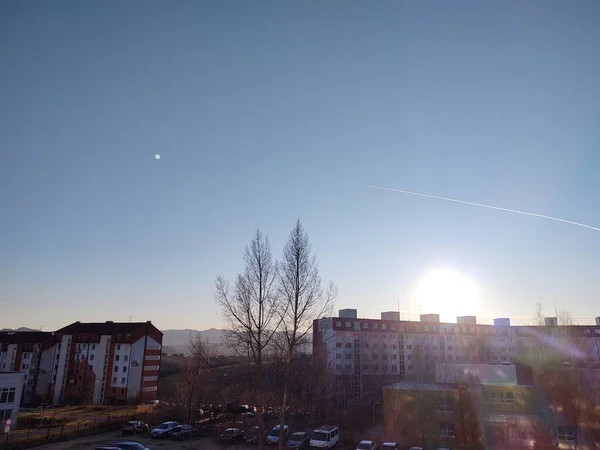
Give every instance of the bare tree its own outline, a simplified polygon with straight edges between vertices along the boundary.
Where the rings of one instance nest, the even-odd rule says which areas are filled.
[[[279,450],[283,449],[285,432],[284,428],[288,403],[288,396],[290,372],[293,357],[299,346],[303,345],[310,333],[313,319],[326,315],[330,315],[337,292],[335,285],[331,282],[327,288],[323,288],[316,257],[311,252],[311,246],[309,237],[298,219],[285,246],[279,272],[279,293],[282,301],[281,316],[283,351],[285,359],[283,393],[280,421],[280,434],[278,444]]]
[[[561,310],[557,317],[558,325],[563,326],[570,326],[574,325],[574,322],[571,313],[565,309]]]
[[[280,325],[281,317],[276,293],[277,265],[273,260],[268,238],[264,237],[260,230],[257,230],[250,244],[246,247],[243,259],[245,264],[243,272],[238,274],[232,286],[220,275],[216,281],[215,299],[223,319],[228,325],[226,335],[227,343],[242,356],[246,356],[253,367],[254,397],[259,408],[258,417],[260,429],[263,429],[263,410],[265,406],[264,383],[264,353],[271,343]],[[259,433],[259,450],[264,448],[264,435]]]
[[[544,312],[543,305],[540,298],[536,303],[535,324],[538,326],[544,326],[545,324],[545,317]]]

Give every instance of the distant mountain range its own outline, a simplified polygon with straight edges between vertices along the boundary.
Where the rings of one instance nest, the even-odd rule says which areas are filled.
[[[21,332],[36,332],[41,330],[38,330],[25,327],[19,327],[21,328],[14,329],[6,328],[0,329],[0,332],[14,331]]]
[[[204,331],[199,330],[189,329],[175,330],[177,329],[161,330],[163,333],[163,352],[168,354],[179,353],[189,354],[189,347],[190,339],[195,337],[199,334],[202,340],[204,340],[211,344],[218,345],[222,345],[225,330],[212,328]]]

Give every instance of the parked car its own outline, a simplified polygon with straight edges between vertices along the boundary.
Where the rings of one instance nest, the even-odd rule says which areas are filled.
[[[164,422],[157,427],[152,429],[151,434],[152,438],[165,438],[169,437],[172,431],[175,427],[179,425],[179,423],[175,421],[168,421]]]
[[[116,449],[121,450],[149,450],[144,445],[139,442],[135,441],[118,441],[107,446],[97,447],[96,450],[112,450]]]
[[[269,433],[266,439],[266,443],[269,444],[276,444],[279,442],[280,430],[280,425],[275,425]],[[289,429],[288,425],[284,425],[284,439],[288,440],[287,439]]]
[[[210,424],[206,424],[201,426],[196,429],[196,436],[205,437],[210,437],[214,435],[215,433],[215,426]]]
[[[374,441],[368,440],[362,440],[358,445],[355,450],[377,450],[377,445]]]
[[[244,433],[240,428],[228,428],[219,436],[219,440],[223,443],[238,443],[242,441],[244,437]]]
[[[304,432],[294,432],[287,442],[287,447],[290,449],[306,449],[309,445],[309,437],[308,433]]]
[[[391,441],[393,442],[384,442],[381,447],[381,450],[398,450],[398,444],[399,443]]]
[[[129,421],[124,424],[122,428],[123,433],[132,433],[134,434],[142,432],[147,432],[149,428],[149,426],[145,423],[141,421]]]
[[[322,448],[332,448],[338,443],[339,439],[339,428],[336,426],[328,425],[324,425],[317,429],[312,432],[311,437],[309,444],[311,447]]]
[[[190,425],[181,425],[174,427],[171,433],[170,438],[177,440],[184,440],[195,436],[196,432],[195,428]]]
[[[245,443],[255,445],[259,443],[259,434],[260,434],[259,430],[260,430],[259,426],[253,426],[246,430],[245,435]]]

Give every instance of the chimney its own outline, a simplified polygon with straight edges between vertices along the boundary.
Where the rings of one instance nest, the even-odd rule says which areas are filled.
[[[600,316],[595,318],[595,322],[597,326],[600,326]]]
[[[545,326],[548,327],[554,327],[558,326],[558,324],[557,317],[546,317],[544,320]]]

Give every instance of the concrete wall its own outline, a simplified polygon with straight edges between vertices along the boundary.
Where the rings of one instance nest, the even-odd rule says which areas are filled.
[[[141,382],[144,364],[145,335],[131,345],[130,357],[129,376],[127,386],[128,398],[136,398],[140,396]]]

